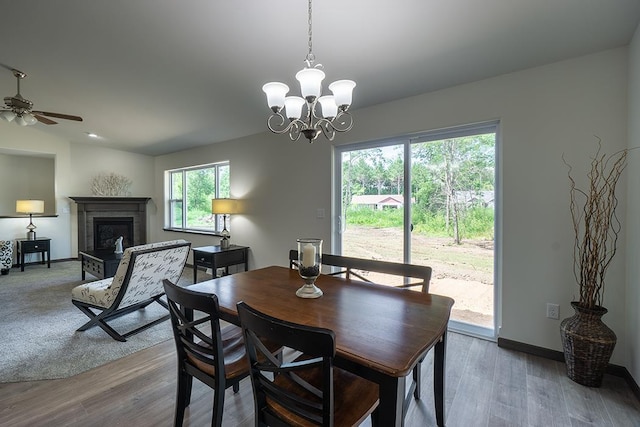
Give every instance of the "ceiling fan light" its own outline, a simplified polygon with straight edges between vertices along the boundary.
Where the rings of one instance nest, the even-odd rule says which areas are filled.
[[[268,107],[276,112],[280,111],[284,107],[285,103],[285,97],[289,90],[289,88],[286,84],[278,82],[269,82],[264,85],[262,89],[267,96]]]
[[[30,113],[24,113],[22,117],[26,123],[26,125],[33,125],[37,123],[37,120],[35,116]]]
[[[19,125],[20,126],[25,126],[29,125],[27,123],[21,115],[17,115],[15,118],[15,123]]]
[[[316,68],[306,68],[296,73],[296,78],[300,83],[302,97],[311,103],[321,94],[321,83],[325,76],[323,71]]]
[[[335,102],[338,107],[345,109],[351,105],[352,101],[352,94],[353,90],[356,85],[355,81],[349,80],[339,80],[334,82],[329,85],[329,89],[333,92],[335,98]]]
[[[5,111],[0,112],[0,117],[6,121],[8,122],[12,122],[15,119],[16,115],[13,111],[7,110]]]

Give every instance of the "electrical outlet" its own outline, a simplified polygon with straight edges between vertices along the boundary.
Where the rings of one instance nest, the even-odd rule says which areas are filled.
[[[555,319],[559,319],[559,304],[547,303],[546,310],[546,317],[548,318]]]

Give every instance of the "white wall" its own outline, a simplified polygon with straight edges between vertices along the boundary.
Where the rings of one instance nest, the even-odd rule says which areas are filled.
[[[130,153],[94,145],[72,143],[70,152],[74,178],[70,184],[66,196],[92,196],[91,185],[95,176],[113,173],[124,176],[131,180],[130,196],[139,197],[154,197],[154,161],[152,156]],[[72,253],[77,256],[77,205],[70,200],[72,230],[71,241]],[[151,236],[151,230],[156,229],[156,199],[152,199],[147,204],[148,218],[146,235]]]
[[[640,383],[640,316],[638,307],[640,307],[640,263],[637,258],[640,253],[640,225],[637,220],[640,216],[640,195],[637,190],[640,186],[640,150],[631,151],[627,173],[629,185],[627,194],[628,198],[627,223],[628,236],[627,255],[626,319],[628,346],[627,355],[627,368],[638,383]],[[640,27],[639,25],[629,48],[629,106],[628,117],[629,147],[640,147]]]
[[[250,268],[272,265],[288,265],[288,250],[296,248],[296,239],[300,237],[319,237],[325,239],[325,247],[330,244],[330,219],[328,215],[323,219],[316,219],[317,208],[324,208],[326,212],[330,212],[331,170],[331,146],[322,140],[312,144],[300,141],[293,144],[285,135],[264,134],[216,144],[205,147],[156,157],[156,200],[163,200],[164,170],[192,165],[197,165],[228,160],[230,165],[231,197],[242,200],[245,214],[230,216],[231,243],[251,246]],[[168,232],[159,229],[153,236],[154,241],[182,237],[191,241],[194,247],[218,244],[219,238],[195,234],[184,235],[180,233]],[[164,219],[165,211],[164,206],[158,206],[158,220]]]
[[[355,125],[352,131],[335,139],[341,143],[361,141],[494,119],[501,121],[500,153],[502,177],[501,184],[503,227],[501,231],[503,304],[501,337],[560,351],[559,321],[545,318],[546,302],[560,303],[562,318],[573,314],[569,304],[578,292],[572,273],[572,235],[568,204],[567,170],[562,161],[563,152],[574,167],[578,183],[583,183],[590,156],[598,146],[594,135],[601,137],[606,151],[612,152],[626,146],[627,142],[627,49],[617,49],[373,107],[354,111]],[[286,265],[288,249],[294,248],[296,237],[317,236],[324,238],[326,247],[330,247],[331,218],[315,219],[316,208],[324,208],[330,213],[331,164],[330,145],[320,137],[313,145],[300,141],[292,144],[286,137],[266,133],[156,158],[156,200],[162,197],[162,174],[165,169],[224,160],[231,161],[231,196],[247,200],[248,214],[232,217],[232,241],[252,247],[252,268],[273,264]],[[626,346],[624,298],[625,288],[625,247],[622,241],[622,247],[608,274],[605,304],[610,310],[604,321],[619,334],[619,342],[612,359],[612,363],[623,364]],[[216,238],[194,235],[188,237],[195,246],[218,243]],[[159,231],[156,240],[176,237],[171,233]],[[163,218],[164,208],[159,205],[158,218]],[[623,199],[619,208],[624,215],[625,204]],[[627,190],[623,181],[621,191]]]
[[[35,127],[21,127],[11,123],[1,122],[0,127],[0,147],[27,153],[49,154],[55,156],[55,180],[57,217],[34,218],[34,223],[37,227],[36,232],[38,237],[51,237],[51,259],[71,258],[71,224],[69,220],[68,203],[66,190],[73,178],[69,173],[71,169],[70,156],[70,144],[66,141],[42,133]],[[29,218],[0,218],[0,239],[11,240],[25,237]]]

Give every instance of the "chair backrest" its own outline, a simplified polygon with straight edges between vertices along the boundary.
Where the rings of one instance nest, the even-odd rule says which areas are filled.
[[[13,261],[13,242],[10,240],[0,240],[0,268],[4,269],[8,269],[12,267]]]
[[[212,372],[223,374],[216,375],[214,379],[209,380],[199,374],[198,378],[207,383],[211,387],[224,393],[225,369],[220,324],[220,313],[218,301],[216,295],[197,292],[176,285],[169,280],[165,279],[163,285],[169,309],[173,333],[176,345],[178,360],[182,363],[186,363],[201,371],[203,366],[207,365],[213,368]],[[243,345],[241,338],[238,345]]]
[[[384,278],[380,280],[372,280],[367,277],[370,273],[379,273],[385,275],[397,276],[403,279],[403,283],[398,284],[394,284],[395,287],[408,288],[420,286],[422,292],[428,293],[432,271],[431,267],[419,265],[375,260],[327,254],[322,254],[322,265],[332,267],[338,270],[326,273],[330,275],[342,275],[350,280],[353,276],[366,282],[372,282],[384,284]],[[297,268],[298,252],[295,250],[290,250],[289,255],[289,260],[290,268]]]
[[[174,240],[130,247],[125,250],[109,288],[109,292],[115,295],[114,303],[116,307],[124,307],[164,294],[163,279],[167,279],[174,283],[178,282],[184,268],[190,249],[191,243],[184,240]]]
[[[250,364],[250,373],[254,394],[257,420],[268,425],[280,425],[302,419],[317,425],[333,426],[334,395],[333,390],[333,361],[335,354],[335,334],[331,330],[292,323],[269,316],[254,309],[241,301],[237,306]],[[269,345],[283,346],[295,350],[296,360],[278,359],[269,350]],[[269,408],[278,405],[287,415],[287,420],[283,420]]]

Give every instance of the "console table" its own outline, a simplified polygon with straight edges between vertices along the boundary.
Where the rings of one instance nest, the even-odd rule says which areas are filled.
[[[32,253],[40,253],[42,257],[41,263],[44,264],[46,254],[47,266],[49,269],[51,260],[50,253],[50,243],[51,239],[46,237],[41,237],[33,240],[29,240],[25,238],[17,239],[17,259],[20,265],[21,271],[24,271],[25,261],[25,254]]]
[[[216,272],[218,268],[225,268],[225,275],[228,275],[228,266],[244,264],[244,271],[248,271],[248,251],[249,247],[236,245],[231,245],[227,248],[222,248],[219,246],[209,246],[193,248],[193,282],[197,283],[197,271],[198,267],[212,268],[213,277],[216,278]]]
[[[111,250],[107,251],[79,251],[79,257],[81,258],[82,268],[82,280],[85,280],[86,272],[88,272],[99,279],[109,278],[114,276],[122,257],[122,253],[117,255]]]

